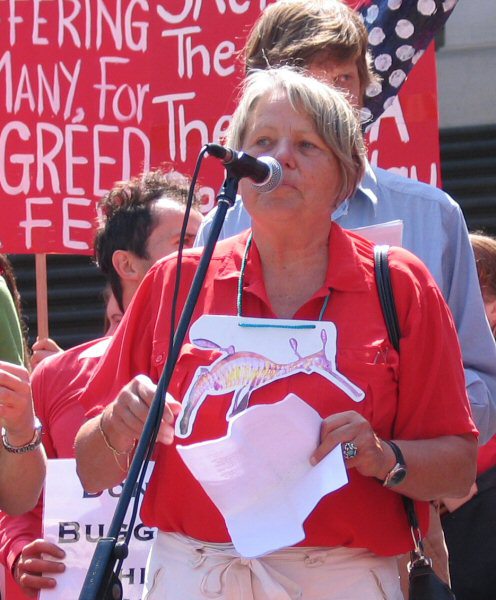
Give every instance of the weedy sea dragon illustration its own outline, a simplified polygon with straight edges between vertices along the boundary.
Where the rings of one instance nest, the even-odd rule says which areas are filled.
[[[247,409],[251,392],[275,380],[300,372],[309,373],[318,372],[340,388],[356,403],[364,399],[364,392],[336,370],[333,364],[326,356],[327,332],[321,330],[322,349],[307,356],[301,356],[298,352],[298,345],[296,339],[290,338],[289,343],[298,360],[282,364],[274,362],[262,355],[251,351],[236,352],[234,346],[222,348],[212,341],[204,339],[196,339],[192,341],[198,347],[219,349],[225,354],[208,367],[200,367],[186,395],[179,423],[179,434],[184,437],[190,433],[194,422],[190,423],[194,411],[198,409],[208,395],[221,395],[231,391],[235,392],[227,419]]]

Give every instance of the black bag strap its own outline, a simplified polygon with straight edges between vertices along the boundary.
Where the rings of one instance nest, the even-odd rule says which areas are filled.
[[[395,303],[392,287],[389,268],[388,256],[389,246],[385,245],[378,245],[374,247],[375,270],[377,286],[382,309],[390,340],[394,348],[399,352],[399,341],[401,336]]]
[[[401,335],[394,297],[391,281],[388,258],[389,245],[378,245],[374,247],[374,257],[376,281],[383,314],[390,340],[394,348],[399,352],[399,344]],[[415,512],[414,503],[409,497],[402,496],[417,551],[420,550],[423,556],[423,545],[417,517]]]

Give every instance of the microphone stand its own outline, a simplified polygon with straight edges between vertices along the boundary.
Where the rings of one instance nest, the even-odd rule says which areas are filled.
[[[102,537],[97,544],[78,600],[121,600],[123,596],[122,587],[115,564],[127,558],[128,553],[127,542],[117,541],[145,459],[155,442],[158,431],[157,425],[163,415],[165,393],[168,387],[201,290],[212,255],[229,207],[233,206],[238,188],[239,177],[227,167],[227,175],[217,199],[217,209],[210,232],[182,312],[174,338],[171,352],[168,357],[154,397],[125,482],[106,537]]]

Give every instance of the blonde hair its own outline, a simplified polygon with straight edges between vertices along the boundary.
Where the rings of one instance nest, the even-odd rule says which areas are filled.
[[[337,158],[341,176],[341,183],[337,200],[341,202],[353,194],[364,173],[366,151],[357,114],[347,100],[343,93],[292,67],[281,67],[273,69],[252,71],[243,82],[240,98],[227,133],[226,142],[228,146],[237,150],[242,150],[247,127],[252,112],[259,100],[279,92],[285,95],[293,109],[308,116],[314,124],[317,132]]]

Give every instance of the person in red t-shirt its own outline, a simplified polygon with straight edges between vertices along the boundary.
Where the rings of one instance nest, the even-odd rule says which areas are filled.
[[[477,432],[470,416],[460,350],[452,317],[430,273],[414,255],[400,248],[390,248],[389,262],[402,335],[400,356],[389,342],[375,281],[373,243],[343,229],[329,218],[336,207],[353,193],[364,171],[365,149],[357,116],[342,93],[293,68],[278,68],[249,74],[227,136],[227,146],[254,156],[273,156],[282,166],[282,184],[268,191],[242,179],[240,187],[253,229],[217,244],[193,314],[191,327],[174,368],[158,438],[155,467],[142,504],[142,522],[159,530],[147,564],[145,591],[150,598],[198,599],[202,595],[215,597],[332,599],[401,598],[396,556],[413,548],[401,494],[415,499],[422,530],[427,530],[429,499],[466,493],[475,477]],[[292,392],[322,416],[321,433],[308,459],[313,466],[342,443],[349,479],[348,485],[322,497],[303,523],[304,539],[297,544],[247,558],[236,549],[221,511],[233,506],[217,507],[181,458],[175,445],[214,441],[226,435],[230,419],[249,406],[273,404]],[[108,350],[80,398],[90,416],[75,438],[79,478],[87,492],[96,492],[119,482],[128,457],[141,433],[168,352],[171,301],[177,258],[162,259],[145,277]],[[184,253],[179,302],[185,298],[200,259],[199,249]],[[291,362],[267,358],[277,345],[295,359]],[[211,476],[210,482],[229,477],[231,464],[224,464],[224,472]],[[263,464],[256,446],[249,450]],[[238,346],[249,337],[249,348]]]
[[[114,333],[122,317],[122,313],[112,292],[108,284],[104,290],[103,294],[105,307],[104,331],[108,337]],[[63,352],[63,349],[59,347],[55,341],[50,338],[38,338],[31,348],[32,352],[30,363],[32,369],[38,366],[45,359],[56,354]]]
[[[117,185],[100,201],[103,215],[95,240],[95,259],[111,285],[109,321],[111,326],[117,315],[127,308],[147,270],[159,259],[175,251],[178,246],[190,180],[176,172],[158,169]],[[81,345],[43,360],[30,376],[35,409],[43,426],[43,442],[49,458],[72,458],[74,454],[74,440],[77,431],[84,421],[84,411],[78,400],[80,394],[112,338],[104,337]],[[0,520],[0,546],[2,562],[8,567],[8,600],[35,595],[41,588],[55,588],[56,578],[51,576],[64,570],[64,553],[61,548],[41,538],[42,500],[32,512],[14,518],[2,513]],[[202,218],[198,210],[197,197],[188,222],[185,246],[191,247]],[[15,579],[21,588],[12,582],[10,572],[14,573]]]

